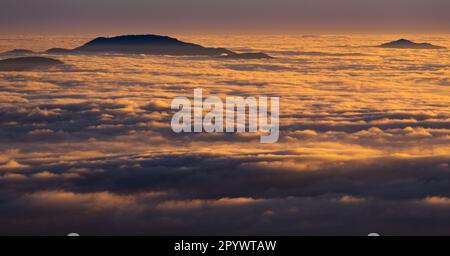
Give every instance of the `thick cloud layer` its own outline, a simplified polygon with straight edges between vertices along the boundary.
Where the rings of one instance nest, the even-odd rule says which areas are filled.
[[[129,56],[53,56],[64,61],[67,66],[41,71],[0,73],[0,234],[66,234],[74,231],[83,234],[290,234],[344,234],[365,235],[372,232],[387,234],[448,234],[450,230],[450,99],[448,50],[431,51],[387,50],[368,47],[394,38],[349,37],[341,36],[307,37],[220,38],[216,37],[187,38],[208,46],[227,46],[235,50],[246,48],[268,52],[278,58],[271,60],[231,60],[185,57]],[[203,88],[205,95],[223,96],[281,96],[281,131],[279,144],[259,144],[259,134],[173,134],[170,128],[170,101],[177,96],[192,96],[194,88]],[[450,47],[448,37],[412,37],[413,39]],[[61,45],[43,45],[30,41],[37,50]],[[70,45],[76,42],[64,38],[63,44]],[[30,46],[24,41],[20,48]]]

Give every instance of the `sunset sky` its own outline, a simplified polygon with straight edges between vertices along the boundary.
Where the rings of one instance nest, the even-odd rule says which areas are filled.
[[[292,0],[230,0],[226,1],[212,0],[131,0],[127,1],[111,0],[81,0],[77,1],[67,0],[0,0],[0,34],[68,34],[135,33],[150,32],[159,33],[180,33],[265,32],[279,33],[285,32],[362,33],[450,33],[450,2],[446,0]]]

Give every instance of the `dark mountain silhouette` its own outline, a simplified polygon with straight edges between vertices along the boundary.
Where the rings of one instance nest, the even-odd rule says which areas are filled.
[[[42,67],[47,67],[64,64],[64,63],[58,60],[50,58],[38,57],[21,57],[19,58],[12,58],[1,60],[0,61],[0,71],[24,71]]]
[[[401,39],[399,40],[383,44],[377,47],[385,48],[404,49],[443,49],[446,47],[437,46],[427,43],[416,43],[405,39]]]
[[[110,38],[100,37],[93,40],[80,47],[72,50],[78,52],[103,53],[143,54],[156,55],[192,56],[221,56],[229,58],[246,59],[251,59],[272,58],[264,53],[244,53],[240,54],[224,48],[209,48],[196,44],[184,42],[177,39],[165,36],[153,35],[128,35],[126,36],[119,36]]]
[[[128,36],[121,36],[109,38],[100,37],[93,40],[78,48],[73,51],[88,52],[116,53],[133,54],[171,55],[196,55],[217,56],[235,53],[223,48],[208,48],[195,44],[183,42],[171,37],[152,35],[130,35]]]

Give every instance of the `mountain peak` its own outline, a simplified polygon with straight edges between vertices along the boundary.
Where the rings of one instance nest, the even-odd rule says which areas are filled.
[[[77,52],[104,53],[137,54],[160,55],[187,56],[211,56],[215,57],[228,56],[228,58],[245,59],[255,59],[272,58],[264,53],[246,53],[240,54],[224,48],[214,48],[204,47],[200,45],[181,41],[173,37],[150,34],[144,35],[125,35],[113,37],[99,37],[73,50]]]
[[[133,44],[139,44],[150,43],[154,44],[161,43],[167,44],[165,43],[181,43],[178,39],[165,36],[156,35],[150,34],[146,34],[148,35],[126,35],[111,37],[99,37],[87,43],[86,45],[93,44],[107,43],[112,44],[112,43]]]
[[[412,41],[405,39],[401,39],[399,40],[383,44],[377,47],[384,48],[404,49],[442,49],[445,47],[437,46],[433,45],[429,43],[416,43]]]
[[[148,35],[126,35],[107,38],[108,37],[99,37],[89,42],[82,46],[75,49],[75,51],[88,52],[94,52],[134,54],[174,55],[196,55],[219,56],[223,54],[235,54],[233,52],[223,48],[207,48],[200,45],[179,41],[180,40],[166,36],[154,35],[150,34]]]

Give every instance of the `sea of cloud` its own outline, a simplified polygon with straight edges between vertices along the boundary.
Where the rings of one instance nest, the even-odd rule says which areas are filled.
[[[231,60],[197,57],[102,55],[49,55],[65,62],[65,66],[26,72],[0,72],[0,234],[64,234],[72,232],[83,234],[228,234],[237,235],[262,234],[266,235],[343,234],[365,235],[374,232],[385,234],[448,234],[450,230],[450,50],[392,50],[369,47],[398,38],[391,36],[262,36],[258,37],[188,36],[181,38],[208,46],[221,46],[236,50],[264,51],[277,58],[270,60]],[[280,142],[274,144],[259,144],[259,134],[174,134],[170,126],[172,98],[180,96],[192,97],[194,88],[202,88],[206,96],[281,96]],[[52,47],[75,47],[83,39],[65,38],[13,38],[1,38],[3,50],[22,48],[41,50]],[[450,47],[449,36],[414,36],[413,39]]]

